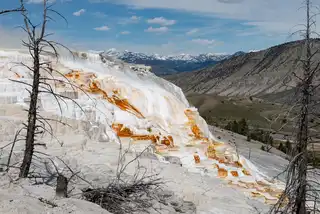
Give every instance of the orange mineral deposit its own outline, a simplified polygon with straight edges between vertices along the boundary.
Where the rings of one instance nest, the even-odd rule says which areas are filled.
[[[251,176],[250,172],[248,170],[244,169],[242,171],[244,175],[249,176]]]
[[[200,158],[198,154],[194,154],[194,159],[196,164],[199,164],[200,162]]]
[[[128,128],[123,126],[125,125],[122,124],[112,124],[112,129],[116,132],[119,137],[130,137],[133,135],[132,131]]]
[[[167,138],[166,136],[161,140],[161,144],[165,144],[164,145],[173,147],[173,137],[169,135]]]
[[[220,168],[218,170],[218,176],[222,178],[224,178],[228,176],[228,173],[226,169]]]
[[[231,171],[232,176],[235,177],[239,177],[239,175],[237,171]]]
[[[192,124],[192,131],[195,136],[197,139],[201,138],[201,132],[199,128],[195,123],[193,126]]]
[[[234,164],[234,166],[238,168],[242,168],[243,167],[241,163],[238,161],[237,160]]]

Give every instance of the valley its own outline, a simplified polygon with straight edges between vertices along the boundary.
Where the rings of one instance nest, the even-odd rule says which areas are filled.
[[[195,71],[164,76],[164,78],[181,87],[190,102],[199,109],[200,114],[206,119],[208,123],[224,126],[230,121],[237,120],[244,118],[249,121],[251,126],[275,132],[286,123],[287,125],[282,128],[281,135],[290,136],[295,125],[291,119],[296,116],[299,109],[293,108],[290,116],[285,118],[285,114],[295,103],[298,98],[297,94],[297,83],[298,79],[293,76],[293,72],[298,77],[302,75],[301,64],[298,60],[303,48],[303,43],[301,40],[282,44],[263,50],[256,52],[252,52],[229,58],[209,67]],[[312,40],[314,49],[320,48],[320,39]],[[319,82],[318,74],[315,79],[315,85]],[[311,131],[316,132],[319,130],[317,126]],[[316,98],[320,92],[316,89]],[[314,111],[318,111],[319,108],[315,106]],[[279,113],[283,115],[278,117]]]
[[[271,122],[276,118],[278,114],[285,111],[284,105],[271,103],[260,99],[253,98],[250,101],[250,98],[228,97],[219,96],[212,94],[191,94],[186,97],[190,103],[199,109],[200,114],[205,118],[207,122],[213,124],[215,123],[221,126],[226,125],[228,121],[239,120],[243,118],[249,121],[252,127],[259,127],[265,129],[270,129]],[[277,123],[273,124],[272,129],[280,128],[281,123],[280,118]],[[289,132],[290,128],[285,131]]]
[[[266,1],[262,0],[184,0],[168,1],[146,0],[7,0],[0,3],[0,213],[7,214],[240,214],[320,214],[320,35],[316,28],[317,16],[315,0],[305,0],[301,8],[301,0]]]

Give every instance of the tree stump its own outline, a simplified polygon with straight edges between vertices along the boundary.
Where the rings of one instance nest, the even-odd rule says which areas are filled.
[[[56,194],[57,197],[65,197],[63,198],[67,197],[68,180],[65,176],[61,175],[59,175],[57,179]]]

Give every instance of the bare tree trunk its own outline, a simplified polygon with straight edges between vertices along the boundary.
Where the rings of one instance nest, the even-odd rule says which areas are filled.
[[[28,70],[32,72],[33,78],[32,84],[27,84],[21,81],[13,80],[12,81],[18,82],[26,85],[32,89],[27,91],[30,93],[30,101],[28,113],[28,121],[25,127],[27,131],[25,149],[23,161],[20,167],[20,172],[19,176],[24,178],[28,177],[35,148],[35,146],[44,144],[35,143],[37,134],[47,133],[54,137],[53,131],[49,121],[53,121],[58,122],[64,125],[68,125],[61,121],[42,117],[38,111],[38,98],[40,93],[50,94],[54,97],[62,115],[62,109],[60,104],[60,100],[65,103],[65,99],[72,101],[74,103],[84,112],[80,105],[75,101],[73,99],[55,92],[51,86],[46,80],[53,81],[57,80],[52,73],[55,72],[62,77],[65,77],[60,72],[52,69],[50,60],[46,61],[41,59],[41,54],[53,54],[58,59],[59,55],[57,51],[57,45],[65,48],[71,52],[69,49],[57,42],[48,40],[46,39],[50,34],[46,34],[47,21],[53,19],[47,14],[50,12],[56,14],[66,20],[60,13],[50,8],[53,5],[48,5],[48,0],[43,0],[43,19],[41,25],[34,25],[30,19],[27,11],[24,6],[24,0],[20,0],[21,9],[21,13],[24,19],[24,27],[21,28],[28,34],[28,42],[23,41],[23,45],[28,48],[30,54],[33,60],[33,65],[30,67],[22,62],[21,64]],[[74,84],[71,82],[63,80],[59,80],[68,85],[74,88]],[[41,28],[38,33],[38,27]],[[39,74],[43,71],[43,75]]]
[[[297,144],[296,155],[301,155],[300,160],[297,167],[298,172],[298,183],[297,194],[295,202],[295,210],[296,214],[306,214],[306,200],[307,190],[306,192],[307,184],[307,175],[308,155],[307,148],[308,144],[309,128],[308,120],[310,100],[310,87],[312,82],[311,65],[311,57],[310,28],[310,0],[307,0],[306,4],[307,8],[307,20],[305,41],[306,51],[306,59],[303,65],[304,72],[302,90],[301,111],[300,109],[299,127],[297,135]]]
[[[37,47],[34,51],[34,71],[31,97],[28,114],[28,121],[27,132],[25,149],[24,158],[22,164],[20,168],[20,174],[19,176],[24,178],[28,176],[29,170],[31,165],[34,148],[35,137],[37,116],[37,105],[39,90],[40,75],[40,71],[39,52]]]
[[[297,177],[298,181],[298,185],[296,198],[295,203],[295,209],[297,214],[306,214],[306,196],[307,174],[307,158],[308,152],[307,154],[308,136],[308,117],[309,93],[307,93],[309,86],[307,83],[305,83],[302,102],[303,102],[303,106],[301,110],[301,116],[299,124],[299,130],[297,138],[297,153],[301,155],[300,160],[298,163],[297,171],[298,175]]]

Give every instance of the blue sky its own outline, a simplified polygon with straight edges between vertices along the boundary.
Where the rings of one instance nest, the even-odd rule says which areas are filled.
[[[149,53],[170,54],[188,53],[193,54],[210,52],[215,53],[232,53],[238,51],[258,50],[294,39],[289,37],[290,33],[294,31],[297,24],[303,23],[304,11],[298,9],[301,5],[301,0],[51,0],[55,3],[54,8],[67,18],[68,24],[55,16],[56,22],[49,23],[48,30],[55,33],[53,38],[72,48],[82,50],[103,50],[111,48]],[[21,24],[22,19],[19,14],[8,14],[0,17],[0,32],[1,38],[0,45],[7,48],[20,46],[19,39],[24,37],[23,33],[15,27]],[[26,5],[34,22],[40,21],[42,0],[25,0],[30,2]],[[19,0],[0,0],[0,9],[15,8],[18,4]],[[320,3],[320,0],[314,0],[314,4]]]

